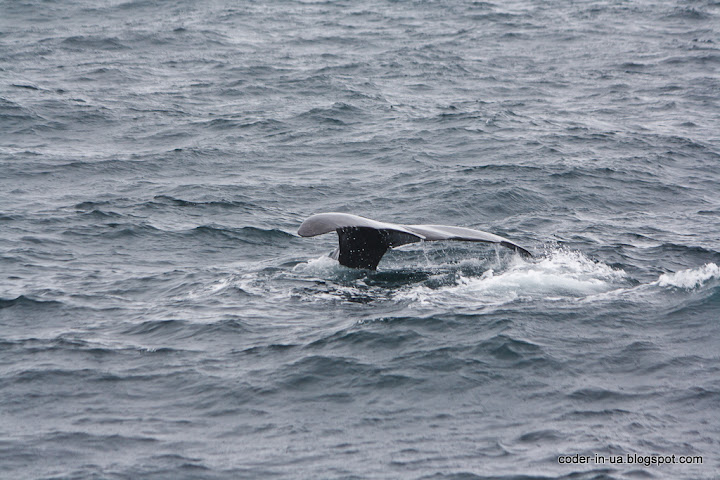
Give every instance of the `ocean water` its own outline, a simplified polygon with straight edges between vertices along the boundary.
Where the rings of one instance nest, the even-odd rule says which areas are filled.
[[[114,1],[0,0],[0,477],[11,479],[720,479],[720,4],[713,1],[289,1]],[[338,210],[396,223],[461,225],[504,235],[535,253],[532,260],[483,244],[428,242],[390,251],[375,272],[348,270],[326,256],[337,244],[336,234],[300,239],[296,229],[309,214]]]

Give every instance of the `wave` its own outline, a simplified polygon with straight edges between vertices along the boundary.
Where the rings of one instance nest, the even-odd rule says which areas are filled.
[[[410,329],[403,331],[397,331],[392,335],[387,335],[385,331],[375,331],[359,328],[355,327],[331,333],[309,344],[306,348],[311,349],[326,349],[329,351],[335,351],[339,348],[344,347],[360,347],[365,350],[374,349],[393,351],[420,338],[419,334]]]
[[[72,228],[64,231],[63,235],[71,237],[97,237],[114,239],[140,237],[161,237],[166,236],[201,240],[209,238],[228,240],[254,245],[268,245],[278,241],[294,239],[294,235],[279,229],[265,229],[251,226],[239,227],[227,227],[219,225],[202,225],[182,230],[169,230],[143,221],[133,222],[134,219],[120,214],[93,209],[83,214],[95,217],[99,220],[123,220],[121,221],[109,221],[105,223]]]
[[[236,213],[240,208],[243,212],[247,212],[262,209],[262,206],[252,202],[244,200],[223,199],[191,200],[165,194],[155,195],[152,200],[144,201],[140,201],[124,197],[120,197],[111,201],[86,201],[75,204],[74,207],[78,212],[89,213],[94,211],[107,214],[104,209],[109,207],[122,208],[132,208],[145,209],[149,211],[167,210],[167,207],[181,207],[205,210],[207,209],[228,210]],[[0,212],[0,221],[5,219]]]
[[[704,11],[700,10],[696,8],[688,7],[678,7],[664,17],[665,20],[680,20],[703,21],[712,18],[712,15]]]
[[[296,119],[303,120],[309,120],[323,124],[338,125],[347,125],[352,124],[358,121],[360,116],[364,115],[364,110],[353,105],[341,102],[335,102],[332,106],[323,108],[317,107],[298,115]]]
[[[187,235],[198,236],[219,236],[236,240],[249,244],[258,245],[264,245],[270,243],[274,240],[285,240],[295,238],[293,234],[277,229],[265,229],[249,226],[237,228],[230,228],[211,225],[202,225],[185,232]]]
[[[125,45],[117,37],[106,37],[95,35],[78,35],[74,36],[68,37],[61,41],[62,45],[76,49],[85,49],[89,48],[107,50],[120,50],[130,48]]]
[[[152,206],[156,206],[160,204],[184,207],[196,207],[194,208],[211,207],[227,208],[229,209],[249,207],[255,205],[249,202],[230,200],[219,200],[199,201],[187,200],[167,195],[157,195],[152,199],[157,202],[149,202],[144,205]]]
[[[149,320],[124,327],[120,332],[124,335],[128,335],[144,337],[157,337],[165,339],[170,338],[197,338],[206,335],[212,337],[218,335],[236,334],[249,331],[247,325],[239,319],[235,318],[227,318],[209,323],[198,323],[181,320],[172,319],[168,320]],[[168,348],[168,352],[173,350]],[[154,353],[159,350],[153,350]]]
[[[38,300],[22,295],[18,296],[17,298],[7,299],[0,298],[0,309],[15,307],[41,307],[45,308],[50,307],[52,308],[65,305],[61,302],[53,300]]]
[[[309,394],[309,398],[343,402],[352,400],[352,396],[348,394],[348,390],[358,389],[373,391],[384,388],[396,389],[403,388],[419,383],[419,380],[410,376],[388,373],[382,368],[372,364],[362,362],[349,358],[335,356],[313,355],[285,365],[272,375],[280,388],[285,392],[289,390]]]
[[[701,267],[679,271],[674,273],[662,274],[654,284],[663,287],[668,287],[689,290],[696,289],[714,281],[720,280],[720,267],[714,263],[708,263]]]
[[[21,128],[40,123],[47,120],[30,109],[16,102],[4,97],[0,97],[0,120],[6,128],[10,129]],[[31,86],[23,84],[22,86],[18,85],[12,85],[18,88],[31,88]]]
[[[71,228],[66,230],[61,234],[71,237],[103,237],[113,239],[136,237],[161,233],[164,231],[146,223],[110,222],[100,225],[87,225],[77,228]],[[111,218],[114,216],[101,215],[95,214],[95,216],[100,216],[103,218]]]

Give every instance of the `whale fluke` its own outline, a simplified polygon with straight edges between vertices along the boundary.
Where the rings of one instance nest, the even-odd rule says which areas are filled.
[[[399,246],[424,240],[428,241],[449,240],[495,243],[514,250],[524,256],[533,257],[530,252],[504,237],[481,231],[468,228],[442,225],[403,225],[376,221],[356,215],[330,212],[313,215],[304,221],[297,231],[300,236],[309,237],[336,231],[339,238],[339,247],[333,255],[342,265],[353,268],[376,269],[379,262],[388,249]]]

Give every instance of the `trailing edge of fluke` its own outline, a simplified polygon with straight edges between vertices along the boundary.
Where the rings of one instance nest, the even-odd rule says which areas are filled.
[[[424,241],[450,240],[495,243],[514,250],[524,256],[532,257],[531,253],[508,239],[494,234],[468,228],[442,225],[403,225],[376,221],[356,215],[330,212],[313,215],[304,221],[297,231],[300,236],[309,237],[336,231],[339,238],[339,248],[331,255],[346,267],[376,270],[379,262],[388,249],[415,242]]]

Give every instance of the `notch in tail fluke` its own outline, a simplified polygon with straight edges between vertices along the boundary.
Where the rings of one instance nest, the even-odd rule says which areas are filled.
[[[339,238],[339,248],[333,255],[342,265],[353,268],[376,269],[379,262],[388,249],[422,240],[429,241],[449,240],[494,243],[512,249],[526,257],[533,257],[528,250],[503,237],[489,233],[468,228],[440,225],[402,225],[377,221],[355,215],[342,213],[320,213],[307,218],[299,227],[298,235],[308,237],[336,231]]]

